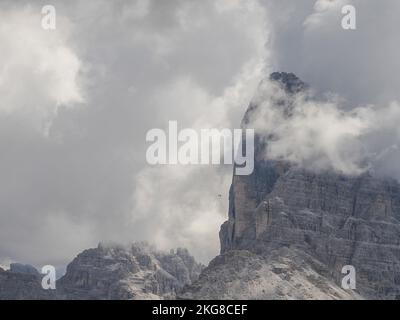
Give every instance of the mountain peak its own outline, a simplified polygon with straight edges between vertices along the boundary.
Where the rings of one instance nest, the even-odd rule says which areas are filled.
[[[28,264],[15,263],[11,263],[10,265],[10,269],[9,271],[13,273],[26,274],[35,275],[39,275],[39,274],[38,270],[34,267]]]
[[[294,74],[293,73],[279,72],[273,72],[272,74],[271,72],[269,79],[276,82],[280,83],[284,90],[290,93],[294,94],[304,90],[308,88],[308,85],[305,83]]]

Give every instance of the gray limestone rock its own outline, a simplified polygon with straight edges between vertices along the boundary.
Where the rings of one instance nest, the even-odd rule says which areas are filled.
[[[172,252],[168,254],[156,250],[145,243],[135,243],[128,248],[120,246],[108,246],[100,244],[97,248],[86,250],[80,254],[68,265],[66,274],[57,283],[58,296],[62,299],[110,299],[114,300],[135,299],[173,299],[182,288],[196,279],[202,270],[202,265],[196,263],[186,250],[178,249],[176,254]]]
[[[183,299],[213,299],[242,300],[253,299],[258,300],[285,299],[316,299],[320,300],[335,299],[362,299],[356,292],[342,290],[329,276],[329,270],[317,260],[301,251],[297,251],[282,247],[281,249],[275,250],[263,255],[246,250],[230,250],[216,257],[203,272],[198,280],[185,288],[184,292],[178,298]]]
[[[327,279],[340,285],[342,266],[352,265],[356,268],[357,286],[356,291],[366,298],[391,299],[400,298],[400,184],[395,180],[378,178],[368,173],[357,176],[348,176],[330,171],[316,172],[302,169],[284,161],[272,161],[265,157],[265,145],[269,142],[258,135],[256,140],[254,172],[249,176],[234,176],[230,192],[229,211],[229,218],[220,228],[221,254],[227,254],[232,250],[247,250],[260,255],[283,248],[312,257],[321,263],[327,271]],[[275,73],[270,76],[273,81],[277,81],[287,94],[287,101],[278,103],[290,110],[292,96],[308,88],[293,74]],[[252,115],[259,106],[251,104],[243,121],[243,126],[250,126]]]
[[[27,299],[32,300],[51,300],[56,298],[55,293],[51,290],[44,290],[41,285],[41,281],[42,279],[39,273],[31,266],[25,268],[25,266],[20,264],[12,264],[10,270],[0,270],[0,300],[23,300]]]
[[[157,250],[145,243],[135,243],[128,247],[113,245],[105,245],[101,244],[96,248],[86,250],[81,253],[68,265],[66,273],[56,284],[56,290],[44,290],[41,286],[42,276],[32,267],[19,264],[12,264],[9,271],[0,270],[0,299],[44,299],[103,300],[107,299],[116,300],[151,299],[174,299],[184,286],[190,284],[197,279],[203,268],[201,264],[197,263],[186,249],[178,249],[169,253],[165,253]]]

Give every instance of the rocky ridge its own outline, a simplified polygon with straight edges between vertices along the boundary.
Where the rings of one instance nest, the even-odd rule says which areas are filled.
[[[54,292],[43,290],[41,286],[41,278],[39,272],[33,267],[28,265],[12,264],[11,263],[10,270],[4,270],[0,268],[0,300],[9,300],[7,299],[18,300],[31,299],[38,300],[47,300],[54,299]]]
[[[246,300],[250,299],[261,300],[292,300],[315,299],[322,300],[339,299],[343,300],[362,299],[357,293],[341,289],[329,276],[329,270],[322,264],[312,257],[300,252],[283,247],[266,254],[256,254],[247,250],[231,250],[214,258],[197,281],[186,287],[184,293],[180,295],[180,299],[201,299]]]
[[[100,244],[97,248],[83,251],[68,265],[66,274],[58,282],[59,296],[64,299],[110,299],[114,300],[137,299],[173,299],[182,288],[196,279],[202,270],[202,265],[198,264],[186,249],[173,250],[169,253],[160,252],[148,245],[142,243],[133,245],[128,248],[120,246],[105,246]]]
[[[10,270],[0,270],[0,299],[45,299],[88,300],[103,300],[108,299],[113,300],[174,299],[184,286],[189,284],[198,278],[203,266],[195,261],[186,249],[179,248],[168,253],[162,252],[145,243],[135,243],[128,247],[116,245],[107,245],[101,244],[96,248],[89,249],[82,252],[68,265],[66,273],[56,284],[56,290],[44,290],[41,286],[42,275],[32,267],[19,264],[12,264]]]

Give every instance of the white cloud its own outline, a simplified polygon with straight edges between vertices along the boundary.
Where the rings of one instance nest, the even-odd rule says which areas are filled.
[[[19,90],[20,101],[12,94],[12,122],[0,115],[0,147],[6,151],[0,166],[0,201],[2,205],[0,229],[0,256],[8,256],[15,260],[37,264],[60,264],[63,256],[69,262],[72,254],[103,241],[126,242],[140,240],[155,242],[162,247],[187,246],[197,258],[205,262],[219,251],[218,230],[227,213],[228,191],[232,172],[230,167],[165,167],[149,168],[145,161],[146,133],[149,129],[167,126],[169,120],[177,120],[181,126],[198,128],[219,127],[238,127],[244,110],[268,64],[269,52],[265,45],[269,36],[266,12],[256,1],[158,1],[57,1],[53,2],[58,14],[56,35],[29,27],[35,18],[40,29],[40,5],[33,6],[25,13],[29,18],[19,27],[23,34],[32,34],[34,58],[26,53],[27,66],[18,59],[13,76],[27,85],[21,88],[8,84],[8,89]],[[36,124],[45,122],[51,117],[51,126],[47,137],[26,125],[26,119]],[[17,17],[21,16],[22,5],[10,3]],[[33,59],[41,61],[40,68],[30,66]],[[80,103],[83,96],[84,101],[81,108],[68,108]]]
[[[186,246],[204,262],[216,255],[219,250],[218,232],[221,224],[226,218],[229,186],[232,172],[230,167],[199,167],[177,165],[162,167],[146,167],[137,174],[135,182],[136,188],[133,198],[134,206],[132,212],[133,224],[144,226],[141,233],[143,239],[155,242],[160,247]],[[153,117],[160,128],[166,129],[169,120],[177,120],[180,127],[198,130],[205,128],[238,128],[245,108],[268,67],[267,63],[268,51],[264,45],[268,39],[267,29],[256,37],[254,33],[248,33],[250,39],[255,37],[252,43],[257,50],[253,51],[247,60],[244,60],[238,73],[233,76],[220,95],[215,95],[213,91],[208,89],[195,81],[196,78],[187,76],[172,78],[171,82],[157,88],[152,100],[158,112]],[[254,11],[254,25],[249,26],[249,30],[256,27],[260,28],[265,25],[265,15]],[[233,11],[234,15],[240,17],[240,13]],[[250,15],[245,10],[243,16]],[[204,26],[207,30],[210,26]]]
[[[0,40],[2,47],[0,54],[1,67],[0,72],[0,116],[12,114],[17,114],[25,118],[39,128],[43,128],[46,122],[51,121],[61,105],[70,107],[77,103],[82,102],[82,91],[78,84],[78,74],[81,68],[81,62],[75,53],[68,45],[68,36],[66,31],[67,21],[59,18],[59,29],[55,31],[45,31],[41,26],[41,12],[29,6],[17,9],[0,9]]]
[[[260,79],[272,69],[294,72],[318,90],[336,92],[348,100],[346,107],[369,104],[389,106],[388,100],[400,100],[398,88],[399,59],[397,1],[353,1],[357,11],[357,31],[349,33],[341,29],[340,12],[326,17],[324,10],[314,9],[315,1],[269,0],[168,1],[136,0],[52,1],[57,11],[57,31],[48,33],[40,28],[42,2],[2,0],[1,5],[0,38],[2,45],[0,53],[0,148],[3,152],[0,167],[0,256],[37,265],[59,263],[70,261],[72,254],[103,241],[151,240],[163,246],[188,246],[203,262],[217,254],[219,223],[227,216],[228,190],[232,171],[225,167],[171,167],[149,168],[145,161],[145,136],[149,129],[168,126],[168,120],[177,120],[182,127],[205,128],[237,127]],[[317,104],[303,104],[294,120],[283,125],[279,112],[273,115],[277,120],[274,129],[282,138],[273,151],[277,154],[291,157],[300,163],[318,159],[318,166],[323,167],[328,163],[337,169],[349,172],[376,164],[376,168],[393,168],[397,158],[397,104],[381,109],[365,108],[352,112],[343,111],[334,100],[319,104],[327,113],[316,110]],[[303,22],[316,13],[324,16],[313,27]],[[306,129],[301,136],[285,135],[300,127]],[[315,141],[318,153],[309,146],[300,144],[305,141]],[[388,125],[387,131],[378,129],[378,120]],[[51,125],[47,138],[42,131]],[[358,161],[367,154],[368,163]],[[313,121],[319,121],[321,125],[313,127]],[[328,130],[323,130],[323,124],[329,123]]]
[[[7,258],[2,258],[0,261],[0,268],[2,268],[4,270],[8,270],[10,268],[10,264],[14,262],[13,261]]]
[[[347,0],[317,0],[314,5],[314,11],[305,19],[304,23],[305,29],[311,29],[320,28],[325,25],[334,24],[335,20],[340,22],[341,8],[346,4],[351,4],[351,1]],[[341,26],[338,24],[339,28]]]
[[[137,230],[142,238],[154,243],[159,247],[165,249],[183,245],[196,254],[197,258],[205,262],[219,252],[218,230],[225,218],[227,199],[226,194],[231,180],[227,174],[229,170],[217,170],[212,167],[169,166],[149,168],[141,171],[136,178],[136,191],[134,195],[135,206],[132,215],[132,225],[142,226]],[[219,194],[225,194],[222,199]]]
[[[323,100],[312,97],[312,93],[300,93],[293,97],[287,96],[283,89],[274,82],[264,81],[254,101],[259,106],[256,112],[252,115],[250,126],[254,126],[268,141],[265,158],[287,160],[310,170],[334,170],[345,174],[356,175],[371,170],[386,174],[396,172],[396,177],[400,178],[400,172],[397,167],[400,160],[398,149],[400,140],[398,125],[400,121],[400,106],[397,102],[393,102],[386,106],[362,106],[347,110],[341,105],[340,99],[330,97]],[[278,102],[283,100],[290,101],[286,108]],[[381,166],[384,161],[386,166]]]

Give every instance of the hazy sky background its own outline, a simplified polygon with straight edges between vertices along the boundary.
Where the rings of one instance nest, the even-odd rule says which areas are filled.
[[[166,128],[169,120],[177,120],[181,128],[238,128],[241,118],[261,79],[276,70],[294,72],[318,91],[330,91],[338,94],[348,108],[362,105],[387,106],[392,100],[400,100],[400,45],[398,39],[400,2],[395,0],[373,1],[206,0],[66,1],[8,1],[0,0],[0,264],[16,261],[31,263],[37,266],[48,264],[62,266],[83,249],[96,246],[99,241],[127,242],[146,239],[165,249],[184,245],[201,261],[206,262],[219,252],[218,229],[227,216],[228,191],[232,172],[230,167],[150,167],[145,162],[146,132],[155,127]],[[357,30],[347,31],[341,28],[341,6],[349,2],[357,8]],[[48,32],[41,28],[41,7],[47,4],[55,5],[57,12],[57,30]]]

